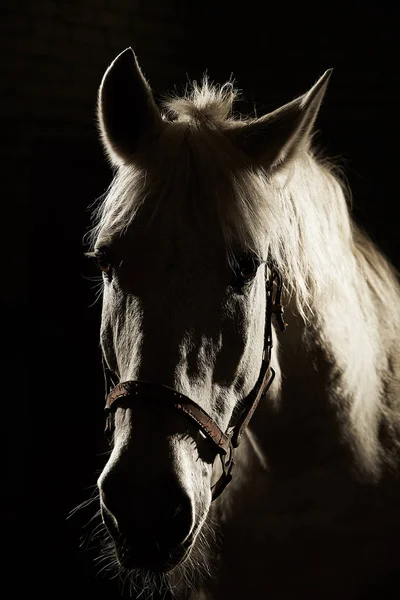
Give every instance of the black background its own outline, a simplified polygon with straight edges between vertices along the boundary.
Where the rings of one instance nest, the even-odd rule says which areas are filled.
[[[171,89],[182,90],[188,78],[199,79],[205,70],[213,80],[222,83],[233,75],[245,98],[238,107],[250,113],[256,104],[258,113],[272,109],[307,90],[327,68],[335,68],[318,122],[318,143],[344,167],[353,192],[353,214],[394,263],[399,267],[398,148],[399,59],[398,24],[395,3],[375,2],[322,3],[314,8],[274,2],[229,3],[128,2],[84,1],[78,4],[91,10],[90,35],[78,24],[79,8],[77,3],[38,0],[35,5],[16,1],[5,8],[4,37],[6,48],[2,84],[3,180],[2,263],[3,398],[2,427],[5,462],[1,480],[2,551],[1,580],[6,599],[39,593],[42,597],[119,597],[118,585],[99,575],[92,562],[96,552],[78,548],[83,526],[98,508],[94,504],[67,521],[68,512],[91,495],[107,447],[103,437],[103,384],[98,346],[100,307],[88,278],[98,274],[84,257],[83,236],[91,223],[88,207],[106,188],[112,176],[98,141],[94,118],[97,87],[105,67],[128,44],[137,51],[139,61],[157,96]],[[108,43],[101,45],[96,35],[107,28]],[[69,40],[62,41],[61,23],[68,23]],[[53,40],[41,51],[43,39]],[[88,52],[76,51],[84,42]],[[90,52],[96,42],[100,49]],[[63,62],[54,62],[62,54]]]

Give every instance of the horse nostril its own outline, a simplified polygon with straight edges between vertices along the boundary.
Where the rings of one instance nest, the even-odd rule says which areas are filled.
[[[159,524],[159,531],[155,533],[161,548],[172,548],[182,544],[192,531],[193,521],[192,503],[188,495],[182,495],[179,502],[174,505],[170,505],[169,514],[165,514],[164,519],[161,520]]]

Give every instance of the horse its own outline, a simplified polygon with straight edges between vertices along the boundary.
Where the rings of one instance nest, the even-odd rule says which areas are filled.
[[[366,598],[400,568],[400,403],[400,290],[397,271],[351,215],[350,192],[341,171],[313,147],[314,125],[332,72],[327,70],[307,92],[265,116],[243,116],[233,112],[238,93],[233,83],[193,82],[182,96],[172,95],[157,103],[132,49],[127,47],[107,68],[98,91],[98,124],[103,148],[114,170],[113,180],[94,212],[89,252],[101,270],[103,283],[100,341],[107,384],[107,431],[112,449],[97,482],[102,520],[109,543],[110,565],[131,582],[133,593],[149,598],[168,596],[201,600],[269,599],[274,600],[360,600]]]

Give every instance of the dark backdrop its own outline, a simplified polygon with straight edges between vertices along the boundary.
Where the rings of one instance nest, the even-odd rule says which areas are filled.
[[[103,192],[112,177],[98,142],[95,124],[96,91],[103,72],[111,60],[128,45],[133,46],[156,94],[183,88],[188,78],[199,79],[206,69],[212,79],[222,83],[233,74],[246,99],[239,104],[243,111],[271,109],[307,90],[329,66],[335,69],[319,119],[319,144],[344,166],[354,194],[354,215],[398,267],[399,263],[398,232],[398,104],[399,62],[398,21],[394,2],[323,3],[317,8],[255,0],[251,3],[108,0],[38,0],[31,2],[12,0],[1,7],[2,74],[0,99],[2,179],[2,332],[3,398],[2,429],[6,459],[1,480],[2,553],[0,580],[8,599],[36,592],[43,597],[120,597],[116,583],[96,575],[93,551],[78,548],[82,527],[92,517],[96,506],[89,507],[67,521],[68,512],[90,496],[106,448],[103,438],[103,387],[98,341],[100,307],[90,277],[96,274],[83,255],[82,239],[90,224],[88,206]]]

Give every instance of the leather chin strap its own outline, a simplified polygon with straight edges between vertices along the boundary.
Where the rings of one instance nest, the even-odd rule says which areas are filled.
[[[270,365],[272,346],[272,315],[275,314],[278,326],[282,332],[286,327],[283,318],[284,309],[281,303],[282,287],[282,281],[279,272],[273,267],[270,276],[266,283],[266,311],[263,354],[259,377],[253,389],[243,400],[240,406],[239,415],[235,417],[234,424],[230,424],[225,433],[216,423],[199,405],[186,396],[167,386],[147,381],[125,381],[114,385],[112,373],[103,359],[103,365],[107,391],[105,411],[107,416],[105,433],[110,440],[114,431],[114,414],[118,408],[127,408],[137,399],[142,400],[146,398],[177,410],[187,417],[210,441],[221,460],[222,472],[220,476],[211,488],[213,501],[220,496],[232,478],[234,449],[238,447],[245,431],[261,399],[266,393],[273,381],[275,373]],[[274,287],[276,292],[274,297]]]

